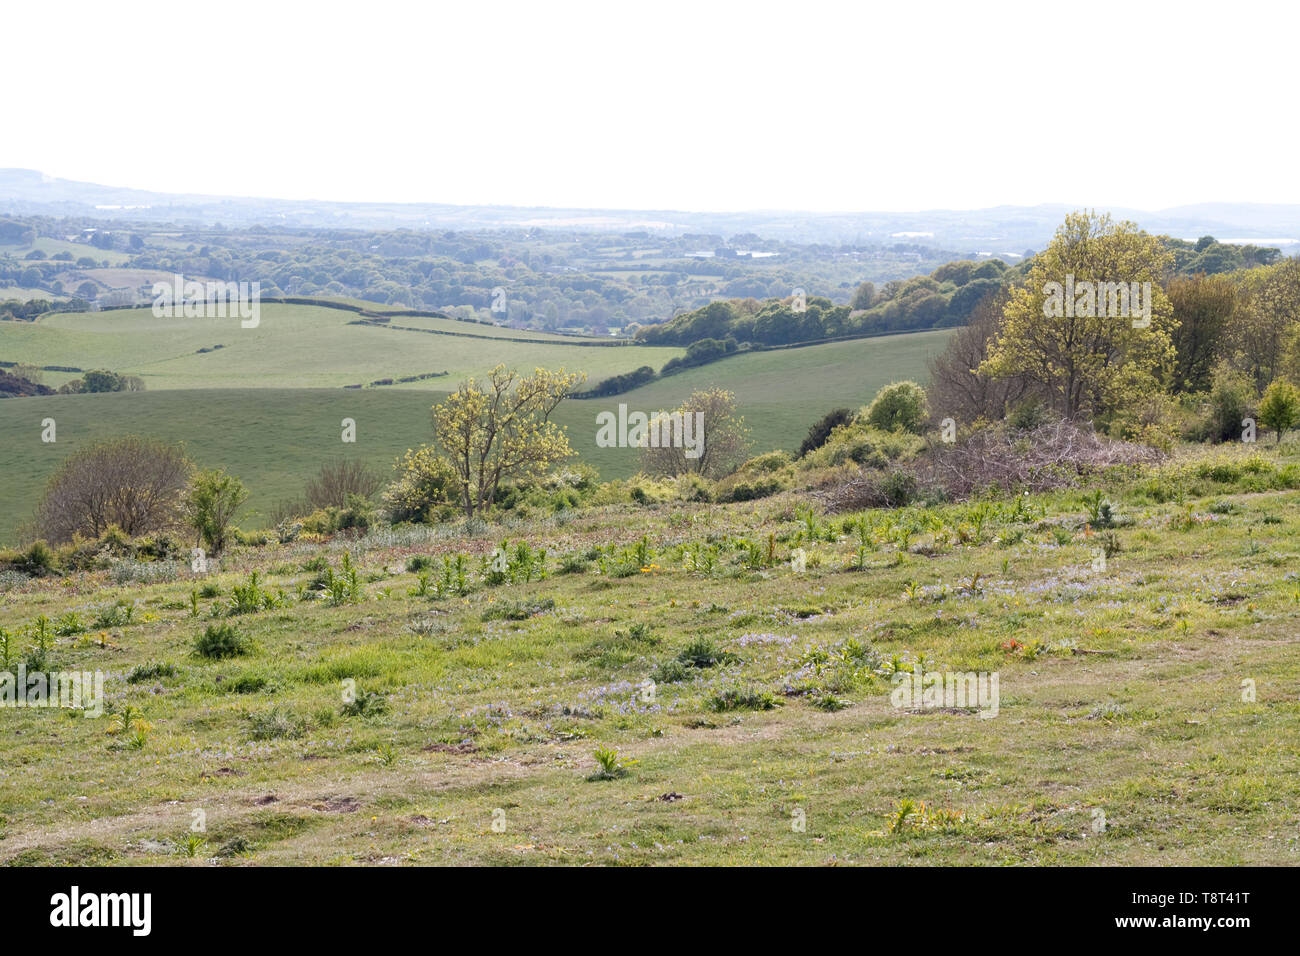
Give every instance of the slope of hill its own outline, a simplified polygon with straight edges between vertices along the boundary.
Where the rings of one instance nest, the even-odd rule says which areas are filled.
[[[29,517],[50,473],[65,456],[87,442],[132,433],[185,443],[192,458],[206,466],[223,466],[241,477],[252,492],[244,526],[261,526],[275,502],[296,496],[325,460],[356,456],[385,471],[404,450],[432,439],[429,409],[457,379],[439,378],[405,388],[289,388],[278,385],[276,377],[293,381],[312,376],[276,367],[287,360],[278,354],[265,357],[264,378],[235,366],[231,380],[245,385],[220,388],[160,388],[140,393],[59,395],[0,401],[0,446],[7,451],[0,465],[0,483],[5,487],[5,507],[0,517],[0,542],[12,542],[18,525]],[[637,449],[596,447],[596,414],[622,404],[648,411],[677,406],[692,390],[716,386],[735,391],[756,451],[797,448],[810,424],[832,407],[866,402],[880,386],[898,378],[923,377],[925,358],[942,348],[948,331],[936,331],[741,355],[675,375],[621,396],[564,402],[555,413],[582,460],[595,466],[604,479],[630,476],[639,469]],[[525,367],[550,360],[540,347],[510,343],[509,361]],[[574,361],[643,350],[571,347]],[[41,421],[49,417],[57,422],[57,443],[41,442]],[[355,445],[341,442],[341,419],[352,418],[357,424]],[[416,339],[483,346],[484,342],[406,333]],[[383,342],[395,341],[397,333],[361,329]],[[147,342],[120,344],[127,352],[147,348]],[[137,315],[127,322],[152,327]],[[93,334],[112,342],[106,329]]]
[[[593,381],[646,364],[659,366],[683,352],[679,349],[629,346],[586,347],[580,339],[534,332],[520,332],[447,319],[403,317],[389,324],[410,327],[416,331],[360,323],[356,313],[338,308],[263,303],[258,327],[243,329],[238,318],[157,318],[147,309],[51,314],[34,323],[0,322],[0,360],[82,368],[105,368],[141,376],[149,390],[199,388],[340,387],[445,371],[448,376],[422,381],[438,388],[467,375],[480,375],[498,363],[527,368],[537,365],[585,370]]]

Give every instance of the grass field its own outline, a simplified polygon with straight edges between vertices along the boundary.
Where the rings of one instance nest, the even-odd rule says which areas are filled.
[[[867,513],[862,537],[852,516],[795,516],[793,494],[748,505],[613,506],[470,535],[458,526],[228,553],[216,570],[196,576],[186,563],[116,563],[104,571],[6,584],[0,619],[20,660],[44,620],[48,667],[105,672],[106,716],[91,720],[70,709],[5,712],[6,763],[0,775],[0,861],[12,864],[814,864],[1295,864],[1300,861],[1300,751],[1297,549],[1300,499],[1264,448],[1260,465],[1192,466],[1106,488],[1119,520],[1113,555],[1101,570],[1080,493],[1064,492],[985,504]],[[894,676],[923,670],[998,674],[999,708],[925,707],[890,700]],[[480,573],[487,555],[503,536],[547,549],[544,581],[516,558],[504,583]],[[236,656],[216,660],[197,651],[206,628],[231,625]],[[437,596],[442,564],[466,559],[465,586]],[[405,569],[414,556],[432,558],[431,580]],[[343,588],[314,590],[327,566]],[[791,565],[795,548],[806,551],[806,571]]]
[[[107,261],[116,266],[130,260],[131,254],[124,251],[100,249],[85,243],[77,243],[49,237],[38,237],[32,245],[0,245],[0,256],[7,255],[20,260],[34,250],[42,251],[49,257],[65,252],[73,254],[75,260],[84,257],[92,258],[98,262]]]
[[[140,376],[150,391],[185,388],[288,388],[339,387],[438,371],[449,371],[453,382],[467,375],[480,375],[499,363],[531,369],[535,365],[586,371],[591,382],[646,364],[659,368],[683,349],[638,347],[581,347],[552,335],[547,345],[491,340],[503,331],[450,320],[424,319],[425,325],[459,333],[456,337],[351,324],[358,315],[338,309],[269,303],[262,306],[259,326],[243,329],[239,319],[158,318],[148,309],[48,315],[36,323],[0,322],[0,360],[84,368],[104,368]],[[400,324],[414,324],[417,320],[401,319]]]
[[[525,369],[559,360],[574,362],[571,368],[601,367],[622,358],[618,371],[630,369],[648,352],[653,365],[681,352],[675,349],[593,348],[565,344],[543,346],[347,326],[348,313],[322,308],[294,308],[252,330],[235,329],[228,339],[236,344],[214,353],[166,357],[219,338],[137,311],[54,317],[37,324],[0,322],[0,358],[81,367],[107,367],[143,376],[149,392],[39,397],[0,400],[0,478],[6,490],[0,518],[0,543],[12,541],[18,526],[30,516],[49,475],[63,457],[87,442],[122,434],[139,434],[185,443],[193,459],[204,466],[223,466],[241,477],[252,493],[243,525],[258,528],[276,501],[294,497],[325,460],[357,456],[384,470],[407,449],[432,439],[429,408],[457,383],[460,373],[399,387],[356,389],[306,387],[320,379],[347,379],[364,367],[366,382],[400,361],[412,369],[453,362],[481,374],[497,359]],[[779,448],[796,449],[812,423],[832,407],[863,405],[884,384],[902,378],[924,378],[926,357],[941,348],[948,331],[938,331],[742,355],[673,376],[617,397],[563,402],[556,416],[582,460],[596,467],[604,479],[627,477],[639,469],[636,450],[595,447],[596,415],[619,404],[649,412],[677,406],[692,390],[715,385],[735,391],[756,452]],[[357,442],[347,446],[340,441],[342,418],[357,420]],[[56,421],[57,443],[41,443],[41,422],[48,417]],[[276,348],[242,339],[266,330]],[[287,340],[296,342],[293,363],[285,365],[281,354]],[[56,386],[74,375],[46,372],[46,383]],[[478,329],[463,322],[425,319],[457,329]],[[431,350],[426,360],[414,351],[416,346]],[[190,388],[168,388],[167,383],[191,383]]]

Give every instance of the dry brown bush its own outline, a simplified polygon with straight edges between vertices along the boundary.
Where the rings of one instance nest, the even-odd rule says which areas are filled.
[[[898,505],[916,497],[938,496],[951,500],[963,500],[985,489],[1038,492],[1076,485],[1080,478],[1114,467],[1154,464],[1165,457],[1163,453],[1147,446],[1111,439],[1075,422],[1060,421],[1021,431],[996,426],[977,430],[959,444],[934,444],[910,464],[885,471],[866,469],[821,495],[830,511],[844,511]]]
[[[309,512],[331,507],[346,508],[348,496],[354,494],[370,500],[384,482],[382,476],[362,461],[342,459],[324,464],[316,476],[308,481],[304,493],[305,503]]]
[[[36,523],[38,534],[51,543],[69,542],[77,535],[97,539],[113,524],[132,537],[172,527],[178,521],[181,498],[192,470],[180,446],[134,436],[128,436],[96,443],[69,456],[50,479],[37,510]]]

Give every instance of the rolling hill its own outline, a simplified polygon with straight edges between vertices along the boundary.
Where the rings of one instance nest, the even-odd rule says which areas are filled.
[[[108,367],[145,378],[147,392],[42,396],[0,400],[0,444],[6,451],[0,470],[6,493],[0,520],[0,542],[12,542],[20,524],[29,518],[48,476],[63,457],[87,442],[131,432],[184,443],[196,463],[225,467],[242,478],[252,493],[241,524],[260,527],[277,500],[298,496],[305,481],[324,461],[356,456],[386,471],[402,451],[432,439],[429,411],[465,375],[481,374],[498,362],[529,369],[537,365],[585,370],[593,381],[646,364],[659,367],[680,349],[627,346],[595,347],[561,337],[526,332],[518,342],[509,330],[425,317],[394,318],[393,323],[434,333],[353,325],[354,314],[325,307],[264,305],[260,327],[244,331],[235,320],[156,319],[146,310],[54,315],[35,323],[0,323],[0,359],[87,368]],[[924,378],[926,358],[941,348],[949,332],[943,330],[743,354],[659,380],[621,396],[565,402],[556,414],[582,460],[595,466],[604,479],[626,477],[638,471],[637,450],[595,446],[596,415],[619,404],[646,411],[675,407],[693,390],[717,385],[736,394],[756,451],[797,448],[811,423],[832,407],[863,404],[884,384],[902,378]],[[350,389],[338,386],[444,369],[452,374],[396,387]],[[357,443],[344,445],[339,436],[343,417],[357,421]],[[56,421],[57,443],[41,443],[41,422],[48,417]],[[74,375],[46,373],[46,383],[56,385]],[[198,353],[219,343],[226,348]]]

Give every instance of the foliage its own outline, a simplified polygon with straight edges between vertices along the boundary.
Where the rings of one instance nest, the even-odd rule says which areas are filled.
[[[905,431],[918,435],[924,430],[927,419],[926,391],[914,382],[904,381],[893,383],[881,388],[865,412],[864,418],[867,423],[884,431]]]
[[[208,625],[195,642],[195,652],[201,657],[218,660],[250,654],[253,646],[250,639],[228,623],[221,622]]]
[[[660,443],[658,448],[648,443],[642,446],[642,463],[645,473],[654,477],[674,477],[691,473],[714,479],[726,474],[741,461],[749,444],[748,433],[742,416],[738,415],[735,394],[719,388],[693,391],[684,403],[668,415],[674,421],[678,415],[684,427],[689,416],[695,441],[701,445],[697,456],[689,457],[685,442]],[[651,418],[649,429],[662,435],[667,431],[664,418],[658,415]]]
[[[218,555],[224,550],[229,527],[234,515],[247,498],[247,492],[240,480],[221,469],[211,469],[198,472],[191,481],[185,501],[185,516],[211,555]]]
[[[151,439],[129,436],[95,443],[71,453],[55,471],[38,506],[36,524],[43,538],[55,544],[70,541],[77,536],[97,538],[114,524],[129,536],[154,532],[172,525],[177,519],[191,467],[180,447]]]
[[[1300,389],[1286,382],[1279,380],[1269,385],[1261,399],[1257,413],[1259,424],[1274,430],[1276,434],[1276,440],[1279,444],[1285,432],[1300,425]]]
[[[471,377],[432,412],[438,441],[456,473],[463,510],[467,518],[484,511],[496,495],[503,479],[535,476],[574,454],[562,429],[549,418],[555,408],[585,376],[536,368],[532,376],[526,377],[501,365],[493,369],[483,387]]]
[[[838,408],[829,412],[811,426],[798,451],[798,457],[802,458],[823,446],[829,439],[833,431],[838,427],[851,424],[854,419],[853,413],[848,408]]]
[[[1171,259],[1160,242],[1128,222],[1114,223],[1108,215],[1071,213],[1047,248],[1034,259],[1025,283],[1011,289],[992,350],[979,369],[995,377],[1022,376],[1033,382],[1058,414],[1069,420],[1085,415],[1109,416],[1156,390],[1173,365],[1174,353],[1171,332],[1174,320],[1171,305],[1159,282]],[[1066,303],[1049,295],[1049,283],[1066,286],[1072,277],[1074,283],[1122,283],[1150,283],[1150,320],[1111,313],[1120,311],[1115,301],[1103,294]]]

